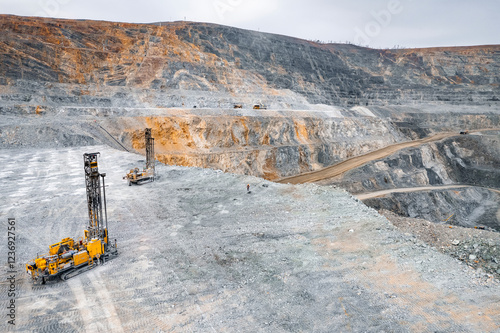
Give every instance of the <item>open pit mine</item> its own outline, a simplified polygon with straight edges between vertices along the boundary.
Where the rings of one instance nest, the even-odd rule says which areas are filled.
[[[184,22],[137,24],[39,18],[0,15],[0,179],[2,240],[0,304],[3,310],[0,331],[48,332],[500,332],[500,46],[381,50],[342,44],[322,44],[288,37],[204,23]],[[87,161],[81,156],[99,156],[99,167]]]

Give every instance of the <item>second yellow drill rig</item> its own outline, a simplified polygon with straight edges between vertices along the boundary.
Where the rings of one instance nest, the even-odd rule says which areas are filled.
[[[133,184],[140,184],[149,181],[154,181],[156,175],[155,172],[155,164],[154,143],[154,139],[151,134],[151,128],[146,128],[145,131],[146,162],[146,165],[141,172],[139,168],[131,169],[127,175],[122,178],[127,179],[129,187]]]
[[[99,263],[118,256],[116,241],[112,245],[109,241],[106,206],[105,188],[104,181],[105,173],[99,173],[98,169],[97,158],[98,153],[91,153],[89,154],[84,154],[84,164],[86,187],[89,221],[88,229],[84,231],[84,236],[76,240],[69,238],[64,238],[60,242],[50,245],[49,249],[49,253],[38,256],[26,264],[27,273],[29,273],[34,283],[40,282],[44,285],[47,281],[59,278],[62,280],[66,280],[93,268]]]

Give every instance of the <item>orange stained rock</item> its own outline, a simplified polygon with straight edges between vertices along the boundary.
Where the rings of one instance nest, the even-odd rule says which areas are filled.
[[[308,132],[305,123],[302,121],[304,120],[294,120],[295,130],[296,136],[300,143],[306,143],[309,138]]]
[[[229,81],[234,81],[237,76],[230,71],[220,69],[221,62],[224,68],[231,67],[236,70],[241,59],[234,57],[237,46],[231,45],[226,49],[219,49],[221,53],[226,53],[234,59],[234,63],[229,62],[224,58],[203,50],[196,42],[196,38],[199,33],[198,28],[204,24],[191,25],[187,22],[175,22],[160,26],[153,25],[91,21],[76,21],[60,19],[34,18],[0,15],[0,28],[9,42],[20,43],[26,40],[38,42],[45,50],[38,54],[29,55],[56,68],[72,66],[73,71],[64,70],[66,74],[59,79],[63,82],[84,82],[83,74],[93,76],[98,75],[98,69],[104,67],[125,66],[128,74],[135,74],[135,63],[142,63],[146,57],[153,57],[197,64],[203,62],[206,67],[218,68],[219,81],[223,82],[226,75],[234,76]],[[446,53],[479,57],[488,56],[499,51],[500,45],[486,45],[484,46],[406,49],[402,50],[381,50],[387,57],[395,59],[406,58],[412,61],[419,57],[446,56]],[[335,50],[336,46],[332,44],[321,44],[295,39],[296,43],[318,48]],[[273,60],[270,70],[284,76],[287,70]],[[194,41],[193,43],[180,39],[176,33],[183,28]],[[265,80],[259,78],[256,83],[261,86],[265,86]],[[223,42],[225,36],[221,33],[216,37]],[[353,47],[350,51],[354,53],[360,51]],[[302,78],[298,77],[298,84],[301,85]],[[5,52],[3,44],[0,50]],[[156,37],[158,42],[150,38]],[[274,90],[270,93],[280,93]]]
[[[0,45],[0,52],[19,53],[19,57],[24,56],[19,46],[27,41],[39,43],[40,52],[35,46],[30,53],[30,57],[51,67],[54,71],[62,73],[57,80],[61,83],[87,83],[86,77],[95,79],[103,76],[102,70],[109,67],[109,72],[104,78],[109,79],[117,75],[127,76],[129,80],[137,80],[140,84],[151,82],[167,63],[167,58],[176,61],[198,63],[205,59],[207,66],[217,67],[216,55],[202,52],[199,46],[179,39],[176,32],[180,29],[192,29],[187,23],[177,22],[164,26],[160,26],[108,22],[96,21],[76,21],[57,19],[42,19],[0,15],[0,27],[8,43]],[[156,43],[149,42],[152,35],[160,38],[160,42]],[[144,65],[145,59],[149,59],[144,66],[135,67],[138,63]],[[121,69],[122,73],[116,71],[117,67]]]
[[[195,167],[213,167],[231,172],[244,173],[249,170],[259,170],[265,179],[273,180],[278,178],[279,174],[276,168],[276,150],[267,148],[255,147],[248,149],[250,143],[249,138],[251,130],[258,137],[263,134],[260,122],[243,117],[210,117],[202,118],[197,116],[188,115],[184,116],[164,117],[144,117],[144,127],[152,128],[152,135],[155,139],[155,150],[157,160],[168,165],[177,165]],[[144,131],[142,127],[128,131],[133,148],[143,153],[145,148],[144,137]],[[269,139],[269,135],[263,135]]]
[[[175,165],[189,167],[205,167],[205,165],[195,158],[197,156],[193,154],[194,155],[169,154],[159,154],[155,156],[158,161],[167,165]]]
[[[196,148],[196,145],[191,134],[190,127],[191,122],[189,117],[147,117],[146,120],[147,127],[152,128],[152,135],[155,139],[155,147],[158,152],[173,151],[186,151],[192,148]],[[142,142],[144,141],[143,134],[141,134],[142,138]]]
[[[274,151],[273,150],[270,157],[265,159],[265,163],[263,169],[263,178],[267,180],[275,180],[279,178],[279,174],[277,169],[276,168],[276,155]]]

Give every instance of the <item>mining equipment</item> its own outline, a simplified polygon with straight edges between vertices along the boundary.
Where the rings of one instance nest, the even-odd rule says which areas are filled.
[[[267,109],[267,107],[261,104],[255,104],[253,107],[253,109]]]
[[[469,131],[467,130],[466,131],[462,131],[461,130],[460,135],[465,135],[469,134]]]
[[[243,107],[243,105],[241,104],[234,104],[234,109],[242,109]]]
[[[31,275],[33,283],[41,282],[43,285],[47,281],[57,279],[66,280],[91,269],[95,267],[100,263],[118,256],[116,241],[111,245],[109,241],[104,177],[106,173],[99,173],[98,168],[97,157],[100,153],[87,153],[83,155],[84,159],[84,167],[89,220],[88,228],[84,232],[84,236],[76,240],[69,238],[64,238],[60,242],[50,245],[48,253],[39,256],[26,264],[27,273]]]
[[[146,160],[146,165],[141,172],[139,168],[131,169],[127,175],[122,178],[127,179],[129,187],[133,184],[140,184],[149,181],[154,181],[155,177],[155,164],[154,143],[154,139],[151,135],[151,128],[146,128],[145,131]]]

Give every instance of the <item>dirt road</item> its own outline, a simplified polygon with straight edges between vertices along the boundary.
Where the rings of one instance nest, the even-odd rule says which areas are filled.
[[[384,158],[404,148],[414,147],[431,142],[438,141],[450,137],[459,135],[455,132],[443,132],[430,137],[418,140],[400,143],[388,146],[378,150],[362,155],[351,158],[329,167],[324,168],[320,170],[281,179],[275,182],[282,183],[299,184],[316,182],[322,180],[332,178],[340,175],[352,169],[354,169],[374,160]],[[473,132],[476,133],[483,131],[487,131],[500,130],[500,129],[478,129]]]
[[[418,140],[400,143],[388,146],[378,150],[359,156],[354,157],[329,167],[317,171],[306,173],[296,176],[280,179],[277,183],[284,183],[297,184],[314,182],[329,178],[332,178],[352,169],[359,167],[368,162],[386,157],[402,149],[410,147],[415,147],[427,143],[458,135],[456,132],[444,132],[430,137]]]
[[[394,193],[403,193],[423,191],[439,190],[454,189],[461,188],[474,187],[476,186],[462,185],[450,185],[448,186],[434,186],[424,187],[408,188],[404,188],[392,189],[374,192],[369,193],[365,193],[356,195],[357,199],[364,200],[379,197],[389,194]],[[493,192],[500,194],[500,190],[493,189],[489,188],[481,187]]]
[[[367,193],[363,193],[355,195],[358,199],[363,200],[380,197],[393,193],[403,193],[423,191],[441,190],[452,189],[471,187],[467,185],[446,185],[444,186],[429,186],[423,187],[403,188],[391,189],[373,192]],[[498,190],[488,189],[499,193],[500,193]]]

